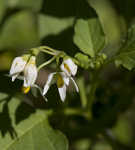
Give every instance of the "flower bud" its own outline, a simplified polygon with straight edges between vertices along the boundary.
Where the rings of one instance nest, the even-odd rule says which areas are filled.
[[[73,60],[69,58],[65,60],[64,60],[61,65],[60,67],[63,72],[64,72],[69,76],[73,75],[74,77],[76,75],[77,71],[77,65],[72,61]]]
[[[38,73],[36,65],[36,57],[35,56],[31,56],[30,60],[29,61],[26,65],[24,69],[24,87],[29,87],[33,85],[35,83],[37,76]]]

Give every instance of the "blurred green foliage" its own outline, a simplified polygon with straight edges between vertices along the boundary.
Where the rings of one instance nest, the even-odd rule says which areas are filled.
[[[45,150],[119,150],[135,150],[135,145],[134,140],[135,134],[134,129],[135,125],[135,121],[134,117],[135,113],[134,93],[135,89],[134,71],[135,65],[135,10],[135,0],[59,0],[55,1],[51,0],[0,0],[0,123],[0,150]],[[47,94],[48,100],[46,103],[38,91],[35,98],[31,93],[24,95],[21,92],[22,81],[16,80],[13,84],[10,78],[5,75],[9,72],[12,59],[16,56],[27,53],[29,49],[40,45],[46,45],[64,51],[69,55],[73,57],[80,62],[80,67],[78,71],[77,81],[80,91],[79,95],[72,91],[72,88],[69,88],[66,101],[62,103],[59,98],[57,88],[53,85]],[[37,83],[43,87],[48,74],[55,65],[52,65],[40,71]],[[49,57],[41,54],[38,61],[41,62]]]

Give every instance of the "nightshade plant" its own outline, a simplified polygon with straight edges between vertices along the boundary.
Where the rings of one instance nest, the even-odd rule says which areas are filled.
[[[135,135],[134,131],[135,123],[134,114],[135,116],[135,105],[134,101],[135,97],[135,75],[134,71],[135,67],[135,0],[128,1],[118,0],[56,0],[28,0],[0,0],[0,94],[0,150],[103,150],[134,150],[135,146],[134,139]]]

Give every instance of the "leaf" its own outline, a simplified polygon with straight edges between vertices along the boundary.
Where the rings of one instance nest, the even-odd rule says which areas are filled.
[[[104,34],[105,32],[106,40],[106,48],[104,49],[104,53],[108,56],[110,57],[114,55],[114,54],[118,52],[118,48],[119,49],[117,45],[119,45],[121,41],[122,33],[126,32],[125,27],[126,26],[125,22],[124,22],[122,17],[119,16],[115,8],[113,6],[111,1],[107,0],[87,0],[88,4],[95,10],[97,14],[103,28]]]
[[[9,96],[5,93],[0,93],[0,101],[8,97]]]
[[[0,39],[0,49],[23,49],[36,46],[39,44],[39,40],[38,36],[37,27],[35,23],[35,16],[31,13],[27,11],[21,11],[16,14],[12,15],[9,19],[6,20],[2,30],[1,32]]]
[[[75,142],[75,149],[80,150],[89,150],[91,146],[92,141],[91,143],[90,139],[86,139],[88,138],[84,139],[78,140]]]
[[[134,25],[129,29],[126,43],[121,50],[118,56],[116,56],[115,62],[116,66],[120,66],[121,65],[126,68],[126,69],[131,70],[134,68],[135,68],[135,25]]]
[[[7,4],[8,3],[4,0],[0,0],[0,23],[3,18],[7,7],[6,3]]]
[[[90,66],[90,60],[88,56],[81,53],[77,53],[75,56],[75,57],[79,62],[81,66],[82,67],[86,69]]]
[[[52,112],[49,110],[44,111],[42,110],[36,110],[36,112],[29,115],[28,119],[23,120],[17,124],[16,123],[16,113],[18,116],[20,112],[20,117],[22,117],[25,111],[26,114],[28,110],[29,109],[25,109],[21,111],[23,112],[17,111],[17,112],[16,111],[19,105],[19,108],[21,103],[18,98],[14,98],[6,97],[7,99],[0,104],[0,118],[1,122],[0,126],[0,130],[2,134],[0,136],[0,144],[1,150],[46,150],[68,150],[68,145],[66,137],[59,131],[53,130],[50,126],[48,122],[48,115]],[[24,104],[23,107],[24,109]]]
[[[126,69],[131,70],[134,68],[135,68],[135,51],[132,52],[122,53],[117,57],[117,59],[115,61],[116,66],[120,66],[121,65],[126,68]]]
[[[74,19],[73,17],[65,18],[59,18],[51,16],[45,15],[39,15],[38,17],[39,31],[40,39],[41,39],[47,36],[52,34],[54,35],[58,34],[67,28],[72,26],[73,24]]]
[[[8,5],[9,7],[20,8],[27,8],[31,9],[35,11],[39,11],[41,9],[43,0],[36,0],[38,1],[32,0],[10,0],[8,1]]]
[[[87,54],[92,57],[94,57],[97,53],[103,49],[105,42],[105,37],[99,21],[97,18],[92,18],[87,20],[79,19],[78,19],[76,24],[75,27],[74,43],[78,46],[83,53]]]
[[[93,146],[93,150],[112,150],[113,149],[112,146],[113,145],[111,145],[106,141],[100,141],[96,142],[97,143]]]
[[[112,131],[117,140],[121,143],[126,144],[127,144],[127,145],[131,143],[133,136],[132,131],[133,133],[132,128],[132,127],[128,118],[124,116],[121,116],[121,117],[117,122],[115,126],[113,127]]]

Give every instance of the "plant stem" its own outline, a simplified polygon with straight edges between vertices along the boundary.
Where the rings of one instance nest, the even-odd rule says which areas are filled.
[[[60,51],[54,49],[47,46],[42,46],[38,48],[41,49],[46,50],[53,53],[58,54]]]
[[[78,108],[65,108],[63,113],[68,116],[72,115],[70,116],[75,115],[77,115],[85,117],[88,121],[89,120],[89,116],[88,116],[87,112],[82,109]]]
[[[92,106],[94,101],[96,89],[97,87],[97,83],[98,73],[100,73],[96,71],[98,70],[94,71],[93,76],[91,87],[89,97],[87,104],[87,110],[89,114],[89,117],[92,118]]]
[[[40,49],[40,51],[41,51],[54,56],[56,55],[56,53],[49,51],[45,49]]]
[[[64,114],[67,115],[83,115],[83,111],[79,109],[75,108],[77,109],[73,108],[68,108],[64,109]]]
[[[85,80],[84,82],[84,77],[80,77],[78,80],[78,83],[80,94],[81,103],[83,108],[86,108],[87,107],[87,103],[88,101],[85,87],[85,82],[84,84]]]
[[[49,50],[53,52],[54,52],[57,51],[52,48],[47,46],[40,46],[40,48]]]
[[[51,59],[46,62],[42,64],[38,67],[38,71],[45,66],[49,64],[56,59],[57,56],[53,56]]]

